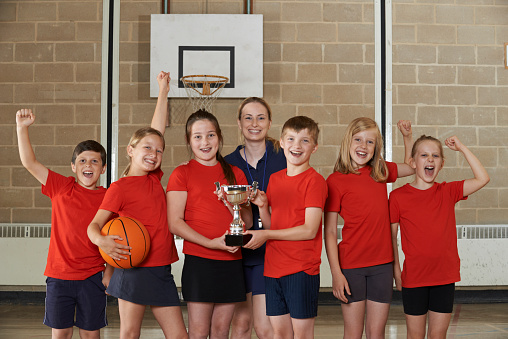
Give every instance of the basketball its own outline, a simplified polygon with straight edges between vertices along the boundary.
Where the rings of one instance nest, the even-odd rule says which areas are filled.
[[[116,260],[113,259],[99,248],[100,253],[106,262],[114,267],[124,269],[135,267],[142,263],[147,256],[150,248],[150,238],[148,232],[142,223],[130,217],[119,217],[109,221],[101,230],[101,235],[118,235],[124,240],[120,241],[115,239],[117,243],[131,247],[131,254],[128,259]]]

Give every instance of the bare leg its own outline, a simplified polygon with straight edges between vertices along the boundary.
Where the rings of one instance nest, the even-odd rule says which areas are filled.
[[[71,328],[59,329],[52,328],[52,338],[55,339],[68,339],[72,338],[73,332],[73,327],[69,327]]]
[[[387,321],[389,313],[390,303],[381,303],[367,300],[366,311],[366,323],[365,327],[366,337],[369,339],[381,339],[385,338],[385,328]]]
[[[294,334],[294,338],[299,339],[310,339],[314,338],[314,328],[315,318],[301,319],[297,319],[291,318]]]
[[[122,299],[118,299],[120,319],[120,339],[135,338],[139,338],[143,318],[146,306],[144,305],[136,304]]]
[[[406,313],[407,335],[407,339],[424,339],[426,332],[426,324],[427,314],[423,315],[416,316],[408,315]]]
[[[358,339],[362,337],[364,325],[364,321],[366,305],[366,301],[358,301],[360,302],[355,302],[341,305],[344,321],[344,339]]]
[[[228,339],[232,319],[235,308],[235,303],[221,303],[219,304],[215,303],[213,309],[210,331],[210,339]]]
[[[294,337],[293,333],[292,322],[289,314],[278,316],[270,316],[269,319],[273,329],[274,333],[274,339],[291,339]]]
[[[274,335],[272,326],[270,322],[269,318],[266,314],[266,299],[264,294],[260,294],[252,296],[253,308],[254,327],[257,337],[260,339],[272,339]]]
[[[244,302],[236,303],[232,322],[231,339],[250,339],[253,325],[254,321],[253,314],[252,293],[248,293],[246,296],[246,301]]]
[[[214,304],[213,303],[187,302],[188,316],[188,324],[189,338],[193,339],[202,338],[207,338],[210,331],[211,321]]]
[[[81,339],[99,339],[100,337],[100,330],[88,331],[89,330],[79,329],[79,334]]]
[[[187,330],[186,330],[180,306],[163,307],[157,306],[151,306],[152,312],[163,331],[165,338],[169,338],[182,339],[188,338]]]
[[[428,313],[428,339],[445,339],[451,318],[452,314],[450,313],[441,313],[430,311]]]

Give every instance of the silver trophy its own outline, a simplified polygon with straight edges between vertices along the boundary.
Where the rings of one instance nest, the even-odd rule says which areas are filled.
[[[243,235],[245,228],[245,224],[240,215],[240,205],[244,204],[249,205],[251,196],[251,193],[256,193],[258,184],[255,180],[252,185],[223,185],[221,186],[219,182],[215,182],[216,188],[222,192],[224,204],[229,205],[233,208],[233,219],[230,225],[230,229],[226,236],[225,241],[227,246],[242,246],[250,240],[251,235]]]

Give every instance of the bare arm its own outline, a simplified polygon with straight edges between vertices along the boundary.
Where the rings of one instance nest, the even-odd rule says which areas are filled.
[[[486,185],[490,180],[490,178],[486,170],[477,157],[464,145],[460,141],[457,136],[453,136],[446,139],[445,144],[452,150],[461,152],[466,159],[473,172],[474,178],[465,180],[463,188],[463,197],[468,196],[474,193]]]
[[[237,251],[238,247],[225,246],[225,234],[221,237],[213,239],[210,239],[202,235],[189,226],[186,222],[184,218],[185,209],[187,201],[187,191],[169,191],[167,194],[167,207],[169,228],[171,233],[181,237],[186,240],[197,244],[207,248],[225,250],[233,253]]]
[[[87,234],[91,242],[99,247],[108,255],[115,260],[127,259],[127,257],[131,253],[127,250],[131,249],[131,247],[120,244],[114,241],[115,239],[119,240],[123,240],[120,236],[116,235],[111,235],[103,236],[100,231],[104,226],[111,216],[112,212],[103,209],[99,209],[96,214],[94,218],[87,228]]]
[[[167,96],[169,92],[170,73],[168,73],[161,71],[157,77],[159,88],[158,98],[151,124],[151,127],[160,131],[163,135],[167,125],[168,107],[168,103]]]
[[[270,229],[266,230],[246,231],[246,234],[252,234],[252,238],[244,247],[246,248],[255,249],[259,247],[269,239],[276,240],[297,241],[314,239],[321,225],[322,215],[322,209],[317,207],[308,207],[305,211],[305,224],[284,229],[272,230]]]
[[[343,274],[342,275],[339,259],[337,240],[337,230],[338,212],[325,212],[324,221],[324,231],[325,247],[332,277],[332,287],[334,296],[347,304],[348,301],[345,294],[351,295],[350,289],[347,280]]]
[[[397,241],[397,237],[399,225],[398,223],[392,223],[391,226],[392,241],[394,260],[393,269],[394,277],[396,288],[397,290],[401,291],[402,287],[401,282],[401,272],[399,256]]]
[[[414,174],[414,169],[410,166],[410,162],[411,154],[413,143],[411,122],[408,120],[399,120],[397,126],[403,136],[404,145],[405,149],[404,158],[404,163],[397,163],[398,177],[405,177]]]
[[[271,225],[271,215],[270,210],[268,204],[268,200],[265,192],[262,191],[258,189],[256,194],[252,200],[251,199],[251,203],[253,203],[258,206],[258,208],[263,225],[264,230],[265,229],[270,229]]]
[[[45,185],[47,181],[49,170],[36,159],[29,137],[29,132],[28,130],[29,126],[33,124],[35,120],[35,115],[33,114],[31,109],[22,109],[16,112],[16,116],[17,132],[18,146],[20,157],[22,164],[41,184]]]

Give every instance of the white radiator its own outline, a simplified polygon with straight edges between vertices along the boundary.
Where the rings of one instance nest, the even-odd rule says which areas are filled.
[[[461,286],[508,286],[508,229],[508,225],[468,225],[466,226],[457,226],[458,245],[461,262],[461,271],[462,281],[456,285]],[[49,244],[50,226],[46,224],[0,224],[0,257],[3,258],[1,266],[0,285],[18,286],[33,285],[45,285],[44,271]],[[183,260],[182,248],[184,242],[180,239],[176,239],[176,243],[179,254],[181,260],[171,266],[175,280],[179,287]],[[325,251],[323,246],[322,258],[323,262],[321,268],[321,287],[331,287],[331,279]],[[339,242],[341,237],[341,230],[339,226]],[[401,260],[403,259],[403,254],[400,250]]]

